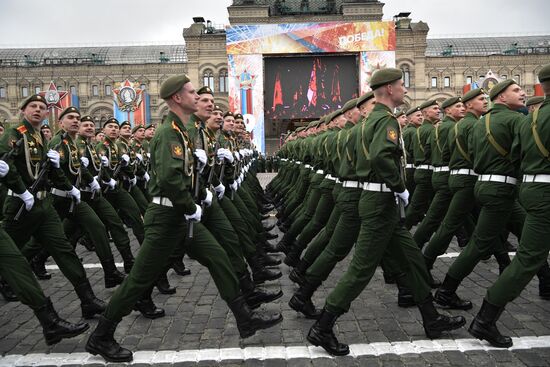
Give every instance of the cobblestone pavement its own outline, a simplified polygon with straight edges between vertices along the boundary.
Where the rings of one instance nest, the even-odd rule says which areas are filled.
[[[169,276],[171,284],[177,286],[177,294],[170,296],[154,293],[155,302],[166,310],[166,317],[152,321],[133,312],[121,322],[115,336],[125,346],[136,352],[134,365],[223,366],[467,366],[547,366],[550,360],[550,303],[538,297],[538,282],[535,278],[518,299],[509,305],[500,320],[499,327],[503,333],[516,337],[514,350],[494,350],[486,344],[473,340],[464,327],[438,341],[425,340],[419,312],[414,308],[404,309],[397,307],[395,286],[384,284],[381,272],[377,271],[370,285],[353,304],[350,311],[338,320],[336,331],[341,341],[352,344],[352,356],[332,358],[318,348],[309,346],[305,338],[312,321],[297,315],[287,303],[296,287],[288,279],[289,268],[282,264],[283,278],[265,285],[269,289],[281,288],[284,292],[283,299],[260,308],[267,311],[277,311],[283,314],[284,322],[267,331],[260,331],[253,337],[243,340],[239,338],[235,322],[226,305],[220,298],[207,270],[194,261],[185,259],[192,272],[191,276],[181,277],[171,272]],[[17,302],[7,303],[2,300],[0,306],[0,365],[103,365],[102,359],[85,353],[84,346],[89,332],[51,347],[46,346],[41,335],[41,329],[31,310]],[[486,289],[497,277],[498,271],[494,259],[480,264],[459,289],[459,295],[474,302],[473,310],[451,312],[464,315],[469,323],[479,308]],[[75,321],[80,318],[79,302],[68,281],[54,267],[52,280],[39,282],[63,318]],[[114,290],[104,290],[102,273],[96,255],[79,247],[78,252],[87,266],[86,270],[98,297],[108,300]],[[325,298],[349,263],[349,256],[336,269],[314,298],[315,305],[322,306]],[[442,279],[453,258],[452,254],[436,261],[434,275]],[[454,242],[448,252],[453,253],[460,251]],[[261,174],[262,182],[267,182],[273,175]],[[139,249],[134,238],[132,243],[135,251]],[[117,262],[122,261],[113,246]],[[91,320],[91,329],[95,327],[97,321]]]

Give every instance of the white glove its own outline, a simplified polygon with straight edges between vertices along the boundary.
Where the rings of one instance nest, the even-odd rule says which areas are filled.
[[[136,153],[136,159],[141,163],[143,161],[143,157],[142,154]]]
[[[219,185],[214,188],[214,190],[216,193],[219,200],[221,200],[223,198],[225,191],[225,187],[221,182]]]
[[[97,180],[97,177],[94,177],[92,182],[89,185],[89,187],[93,190],[91,191],[99,192],[101,188]]]
[[[239,174],[239,180],[240,180],[239,184],[243,182],[244,180],[244,173],[241,172],[240,176]]]
[[[240,186],[242,182],[242,180],[240,176],[235,182],[236,182],[238,187],[240,187]]]
[[[70,191],[70,195],[75,199],[77,204],[79,204],[81,200],[81,194],[79,190],[75,187],[73,186],[71,190]]]
[[[206,207],[210,207],[212,203],[213,196],[212,192],[208,189],[206,189],[206,198],[202,200],[202,202]]]
[[[83,156],[84,157],[80,157],[81,164],[85,167],[83,168],[87,168],[89,164],[89,160],[88,158]]]
[[[246,153],[244,149],[240,149],[239,152],[239,153],[241,157],[245,157],[246,155]]]
[[[125,163],[125,165],[129,164],[130,159],[128,155],[127,154],[123,154],[121,157],[121,158]]]
[[[104,156],[101,156],[101,162],[102,166],[107,167],[109,166],[109,160],[106,156],[102,155]]]
[[[9,170],[9,166],[5,161],[1,160],[0,161],[0,177],[4,177],[8,174]]]
[[[145,181],[148,182],[150,180],[150,176],[146,171],[143,176],[142,176]]]
[[[146,154],[147,158],[151,158],[151,155],[148,151]]]
[[[108,185],[110,189],[114,189],[117,183],[117,181],[112,178],[108,181],[104,181],[103,180],[104,184]]]
[[[236,181],[235,181],[231,184],[230,185],[230,189],[234,192],[236,192],[238,189],[238,185]]]
[[[50,161],[55,168],[59,168],[60,166],[60,156],[58,152],[54,150],[50,149],[47,153],[47,156]]]
[[[202,210],[200,206],[196,204],[196,212],[190,215],[185,214],[184,217],[185,215],[186,220],[196,222],[200,222],[202,214]]]
[[[409,202],[409,193],[407,189],[406,188],[403,192],[399,193],[395,193],[395,196],[402,200],[404,204],[404,206],[407,206]]]
[[[16,194],[14,195],[18,197],[24,202],[26,210],[29,211],[31,210],[34,204],[34,196],[27,190],[26,189],[23,193],[20,194]]]
[[[206,165],[207,161],[207,157],[206,152],[202,149],[196,149],[194,152],[194,156],[197,158],[198,162],[197,166],[200,173],[202,173],[203,170]]]
[[[241,159],[241,157],[238,151],[235,151],[234,153],[237,160],[240,161]]]
[[[137,183],[137,178],[134,176],[133,178],[129,180],[130,183],[132,187],[136,185]]]

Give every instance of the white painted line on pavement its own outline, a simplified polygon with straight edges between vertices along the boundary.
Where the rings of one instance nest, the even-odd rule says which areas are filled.
[[[325,358],[333,358],[320,347],[308,346],[270,346],[264,347],[229,348],[173,351],[135,351],[132,364],[170,364],[174,363],[212,361],[218,362],[231,360],[235,361],[256,359],[260,360],[281,359],[287,360],[302,358],[308,359]],[[350,344],[350,356],[354,358],[362,356],[378,356],[386,354],[418,354],[434,352],[460,351],[460,352],[481,350],[486,351],[502,349],[491,347],[488,343],[473,339],[442,339],[440,340],[426,340],[356,344]],[[0,366],[51,366],[104,364],[103,358],[97,356],[93,356],[87,353],[38,353],[25,355],[7,355],[0,358]],[[508,350],[521,350],[539,348],[550,348],[550,336],[526,336],[513,338],[514,346]]]
[[[445,254],[439,256],[438,258],[456,258],[461,253],[457,252],[453,252],[449,253],[445,253]],[[83,264],[84,269],[93,269],[102,268],[101,264],[99,263],[94,263],[90,264]],[[49,270],[59,270],[59,267],[56,265],[46,265],[46,269]],[[121,268],[123,268],[123,263],[115,263],[116,267]],[[514,255],[515,257],[515,252],[510,252],[509,255],[513,257]]]

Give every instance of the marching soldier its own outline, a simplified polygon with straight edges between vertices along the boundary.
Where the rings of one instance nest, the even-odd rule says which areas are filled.
[[[404,142],[406,155],[406,161],[407,163],[405,168],[406,182],[406,186],[411,196],[413,196],[416,184],[414,178],[415,171],[414,158],[414,141],[416,138],[416,131],[423,121],[423,116],[419,107],[412,107],[405,113],[409,122],[407,126],[402,130],[402,134]]]
[[[545,97],[539,96],[535,96],[530,98],[529,98],[526,103],[526,107],[528,108],[528,112],[531,113],[538,108],[540,108],[542,104],[545,100]]]
[[[9,129],[0,139],[0,155],[10,152],[15,142],[23,139],[21,146],[15,154],[4,182],[8,189],[8,195],[4,207],[4,229],[20,249],[33,237],[51,254],[62,272],[72,284],[81,302],[82,314],[84,318],[90,318],[104,311],[105,305],[102,301],[96,298],[82,265],[64,233],[62,224],[50,200],[46,196],[46,183],[42,175],[46,174],[54,188],[67,191],[72,190],[72,185],[68,184],[60,167],[60,155],[55,149],[47,150],[44,137],[40,131],[40,125],[48,112],[45,99],[39,95],[33,95],[26,99],[21,106],[23,120],[17,127]],[[22,252],[27,259],[34,254],[28,251],[23,248]]]
[[[150,202],[150,197],[147,188],[147,182],[149,181],[150,177],[149,173],[150,155],[148,147],[149,143],[145,138],[145,127],[141,125],[136,125],[132,130],[132,137],[130,147],[136,154],[138,161],[136,165],[136,170],[135,174],[138,179],[137,186],[141,191],[147,202]]]

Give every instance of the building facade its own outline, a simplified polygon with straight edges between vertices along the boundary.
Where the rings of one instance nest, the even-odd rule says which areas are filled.
[[[223,109],[228,107],[228,75],[225,31],[198,17],[193,24],[183,30],[182,45],[121,46],[86,48],[38,49],[0,49],[0,121],[17,122],[21,99],[39,89],[44,91],[53,80],[59,88],[78,94],[82,112],[93,116],[98,125],[112,113],[112,90],[116,84],[128,79],[143,86],[151,98],[151,123],[157,123],[165,114],[168,108],[158,96],[160,84],[171,75],[185,71],[196,86],[208,85],[216,92],[216,101]],[[428,39],[429,25],[423,22],[412,22],[407,12],[395,16],[397,41],[396,54],[396,66],[402,69],[408,89],[406,104],[412,106],[431,98],[442,100],[462,93],[464,85],[474,82],[483,83],[483,79],[491,72],[498,78],[515,78],[529,95],[533,95],[539,69],[550,60],[550,35],[540,36]],[[383,3],[373,0],[236,0],[228,8],[230,25],[339,21],[376,21],[393,18],[383,14]],[[279,135],[288,129],[288,124],[273,124],[266,120],[266,146],[268,151],[275,150]]]

